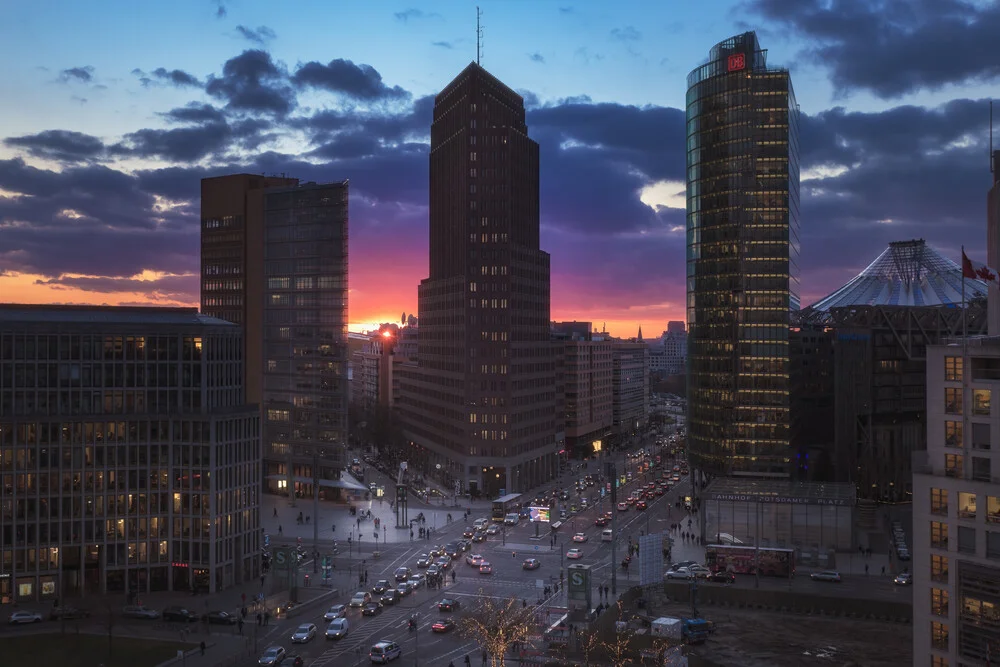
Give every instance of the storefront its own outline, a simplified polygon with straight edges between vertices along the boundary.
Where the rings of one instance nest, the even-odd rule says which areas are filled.
[[[794,548],[799,551],[801,560],[822,559],[821,554],[828,552],[846,552],[854,550],[853,535],[854,511],[856,493],[854,485],[723,478],[717,478],[710,483],[701,495],[700,524],[706,543],[758,545],[762,547]]]

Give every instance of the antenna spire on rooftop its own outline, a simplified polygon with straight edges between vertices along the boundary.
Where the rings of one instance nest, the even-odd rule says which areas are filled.
[[[482,12],[479,6],[477,6],[476,46],[477,50],[476,59],[477,66],[481,64],[481,49],[482,45],[483,29],[481,25],[481,20]]]

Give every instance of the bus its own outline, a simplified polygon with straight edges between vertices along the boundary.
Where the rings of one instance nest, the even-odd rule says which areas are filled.
[[[520,502],[521,494],[509,494],[492,501],[492,511],[491,515],[493,521],[503,523],[507,514],[519,512],[520,506]]]
[[[706,566],[714,572],[726,571],[738,574],[754,574],[755,563],[759,563],[759,572],[760,576],[791,577],[795,569],[795,558],[793,549],[762,547],[758,549],[752,546],[742,545],[716,545],[706,545]]]

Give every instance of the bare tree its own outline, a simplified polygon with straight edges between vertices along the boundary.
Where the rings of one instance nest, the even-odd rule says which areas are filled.
[[[628,664],[629,659],[633,652],[631,646],[631,640],[633,635],[633,631],[625,626],[626,618],[623,607],[623,603],[619,600],[617,603],[617,620],[612,639],[603,643],[603,646],[607,651],[612,667],[624,667]]]
[[[581,630],[577,634],[577,644],[583,655],[584,661],[584,667],[590,667],[592,659],[595,653],[601,649],[603,645],[598,632],[596,629]]]
[[[473,607],[461,616],[458,625],[460,633],[467,638],[475,640],[488,654],[493,667],[504,667],[507,653],[514,644],[525,642],[531,631],[533,619],[531,612],[522,606],[518,599],[513,597],[501,600],[489,597],[480,588],[478,600]]]

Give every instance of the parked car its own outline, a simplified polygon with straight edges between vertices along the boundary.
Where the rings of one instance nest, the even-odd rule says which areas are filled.
[[[280,646],[271,646],[261,655],[258,661],[258,665],[265,667],[276,667],[282,664],[282,663],[286,657],[286,650]]]
[[[385,664],[392,660],[401,657],[401,648],[397,643],[388,640],[384,640],[376,643],[370,650],[369,656],[371,663]]]
[[[139,605],[131,605],[129,606],[125,606],[122,611],[122,616],[126,618],[143,619],[148,620],[160,618],[160,614],[158,611]]]
[[[316,635],[317,629],[315,625],[311,623],[300,624],[291,637],[292,643],[306,643],[312,640]]]
[[[206,622],[212,625],[235,625],[239,622],[237,616],[238,615],[223,611],[210,611],[203,615],[202,619]]]
[[[731,584],[735,582],[735,573],[720,570],[711,574],[709,580],[713,582]]]
[[[815,581],[820,581],[838,583],[842,582],[841,575],[837,571],[822,571],[820,572],[815,572],[810,574],[810,578]]]
[[[194,612],[183,607],[175,606],[171,606],[165,608],[162,612],[162,618],[166,621],[189,622],[194,622],[199,619],[198,615]]]
[[[14,625],[15,624],[25,624],[38,623],[43,620],[41,614],[25,611],[15,611],[8,617],[8,624]]]
[[[338,604],[330,607],[330,608],[324,615],[324,620],[328,621],[332,621],[336,619],[346,617],[347,607],[342,604]]]
[[[679,567],[668,570],[665,576],[665,578],[669,580],[674,579],[683,579],[688,580],[694,578],[694,574],[686,567]]]
[[[49,617],[52,620],[70,620],[81,619],[89,617],[90,612],[85,610],[81,610],[74,607],[64,606],[56,607],[51,610]]]

